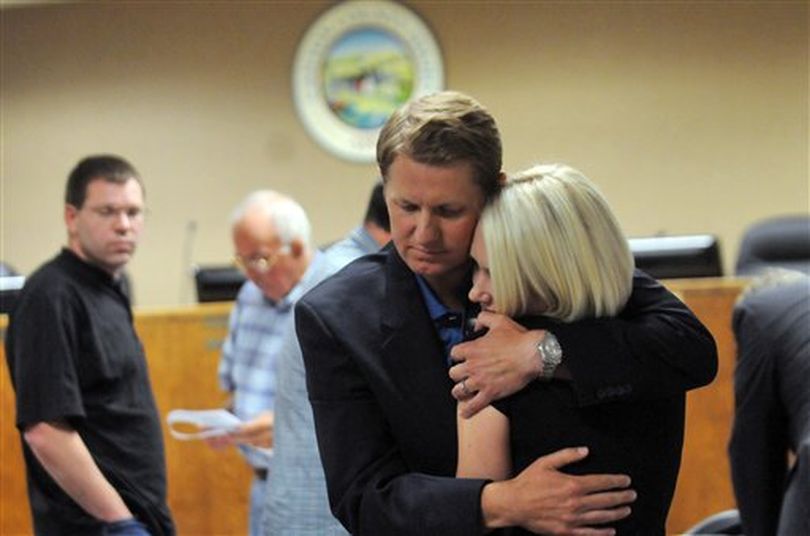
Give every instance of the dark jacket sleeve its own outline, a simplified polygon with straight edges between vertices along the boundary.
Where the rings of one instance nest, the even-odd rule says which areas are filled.
[[[596,319],[557,325],[551,329],[560,342],[564,353],[564,363],[572,375],[578,404],[585,405],[624,399],[638,399],[668,397],[710,383],[717,373],[717,349],[712,335],[683,303],[656,280],[637,270],[634,277],[632,294],[621,315],[610,319]]]
[[[755,536],[776,534],[787,472],[788,429],[787,416],[779,398],[776,360],[771,351],[773,345],[767,333],[763,332],[754,312],[748,309],[744,303],[735,310],[733,326],[738,346],[738,360],[735,372],[735,418],[729,445],[729,452],[733,484],[745,534]]]
[[[465,536],[482,534],[480,496],[485,481],[434,476],[410,472],[387,420],[382,400],[375,396],[373,383],[368,379],[344,344],[318,314],[317,307],[302,299],[296,306],[296,328],[307,372],[307,387],[313,411],[319,450],[325,472],[330,503],[333,513],[354,536],[439,534]],[[363,334],[356,332],[355,337],[363,338]]]

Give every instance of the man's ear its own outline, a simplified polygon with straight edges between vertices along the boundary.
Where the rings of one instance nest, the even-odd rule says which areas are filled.
[[[78,216],[79,209],[72,205],[66,202],[64,210],[64,219],[66,227],[70,236],[71,236],[75,233],[76,225],[76,220]]]
[[[298,239],[293,239],[290,243],[290,252],[292,257],[296,259],[300,258],[304,253],[305,249],[304,245],[302,241]]]
[[[503,171],[499,173],[498,182],[500,186],[504,186],[506,184],[507,180],[507,176]]]

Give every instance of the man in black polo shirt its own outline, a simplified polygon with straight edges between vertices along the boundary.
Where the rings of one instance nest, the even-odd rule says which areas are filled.
[[[36,535],[96,535],[159,536],[175,534],[167,504],[164,454],[160,423],[148,378],[142,346],[133,328],[130,302],[121,287],[121,272],[135,251],[144,220],[144,189],[136,170],[127,162],[115,156],[96,156],[83,159],[69,175],[66,191],[64,217],[68,233],[68,246],[29,277],[11,317],[6,340],[6,352],[16,396],[16,423],[22,434],[31,509]]]

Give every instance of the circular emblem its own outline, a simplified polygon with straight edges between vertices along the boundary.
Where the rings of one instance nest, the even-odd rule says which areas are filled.
[[[303,37],[296,53],[293,71],[293,92],[296,109],[308,133],[323,147],[339,157],[356,162],[374,162],[377,137],[380,129],[392,112],[411,98],[441,90],[444,84],[442,58],[437,44],[428,28],[417,15],[402,5],[384,0],[355,0],[338,4],[320,16]]]

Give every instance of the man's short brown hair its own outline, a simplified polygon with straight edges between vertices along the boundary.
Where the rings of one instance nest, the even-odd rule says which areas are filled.
[[[463,162],[471,164],[475,171],[474,179],[488,200],[498,191],[502,162],[502,149],[500,137],[495,120],[483,106],[470,96],[454,91],[444,91],[425,96],[408,103],[393,113],[381,130],[377,144],[377,160],[383,180],[387,182],[387,172],[397,155],[404,155],[419,163],[436,166],[448,166]]]
[[[90,155],[81,160],[69,174],[65,192],[65,203],[73,206],[78,209],[82,208],[86,197],[88,185],[95,180],[102,180],[113,183],[123,184],[132,179],[136,180],[140,186],[141,192],[145,195],[144,185],[136,169],[126,160],[118,155]]]

